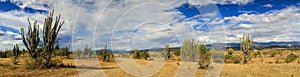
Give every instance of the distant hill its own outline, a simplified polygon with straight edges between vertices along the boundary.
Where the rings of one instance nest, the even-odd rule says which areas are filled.
[[[300,42],[268,42],[262,43],[258,42],[254,42],[251,48],[252,49],[258,49],[273,48],[300,48]],[[240,50],[240,43],[216,43],[212,44],[208,44],[206,45],[208,49],[214,48],[223,49],[233,48],[235,50]],[[163,48],[153,48],[151,49],[143,49],[139,51],[160,51],[165,49]],[[129,52],[126,50],[114,50],[114,52]],[[172,49],[179,49],[182,47],[169,47]]]

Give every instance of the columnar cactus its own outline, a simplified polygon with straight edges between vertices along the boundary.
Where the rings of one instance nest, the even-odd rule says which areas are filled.
[[[45,50],[46,55],[47,53],[46,60],[46,65],[48,65],[51,60],[51,55],[52,57],[53,50],[56,44],[57,40],[57,36],[61,28],[64,23],[64,21],[62,22],[60,22],[60,15],[61,17],[60,13],[58,17],[56,17],[54,24],[52,23],[54,19],[53,20],[54,9],[51,14],[50,12],[50,14],[45,20],[43,28],[43,41],[44,45],[43,46]]]
[[[13,49],[13,64],[17,64],[18,62],[18,60],[17,60],[20,52],[19,49],[18,45],[16,44]]]
[[[165,60],[169,60],[171,57],[169,45],[166,45],[165,48],[166,55],[165,56]]]
[[[244,63],[247,63],[248,53],[253,41],[249,34],[248,33],[245,39],[243,34],[243,37],[242,35],[240,46],[241,51],[243,51],[244,55]]]
[[[29,24],[28,26],[28,30],[26,35],[25,37],[24,28],[21,28],[21,33],[23,42],[29,53],[33,59],[37,59],[38,55],[38,53],[37,48],[40,40],[39,35],[39,24],[38,26],[37,21],[34,22],[33,27],[32,29],[31,24],[28,17],[27,19]]]

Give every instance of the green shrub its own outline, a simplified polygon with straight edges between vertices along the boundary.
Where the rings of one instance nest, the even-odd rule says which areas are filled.
[[[136,49],[132,51],[131,50],[130,54],[133,58],[137,59],[141,59],[140,52],[138,49]]]
[[[230,63],[230,60],[232,60],[232,55],[226,54],[225,57],[225,61],[226,63]]]
[[[150,54],[146,51],[142,52],[141,51],[141,55],[146,61],[149,57],[150,59]]]
[[[0,51],[0,58],[8,58],[6,56],[6,52]]]
[[[287,62],[285,63],[289,63],[292,62],[298,58],[298,56],[292,53],[290,53],[285,60]]]
[[[234,50],[231,48],[230,47],[227,51],[228,54],[231,55],[232,55]]]
[[[276,57],[274,56],[278,53],[276,52],[270,52],[270,57]]]
[[[66,48],[62,48],[58,49],[55,50],[54,53],[55,56],[67,56],[67,58],[70,54],[69,49],[67,46]]]
[[[204,44],[198,44],[200,45],[196,45],[198,46],[200,51],[199,50],[200,54],[200,58],[199,65],[201,69],[205,69],[208,68],[209,64],[210,64],[210,60],[212,56],[212,54],[211,56],[212,50],[209,50],[209,52]],[[214,58],[217,59],[219,58]],[[216,51],[215,53],[217,53]],[[224,55],[223,53],[222,55]]]
[[[45,61],[46,62],[43,58],[32,59],[34,58],[28,57],[30,58],[26,58],[25,61],[25,65],[26,69],[42,69],[46,68],[51,67],[57,68],[62,67],[64,66],[62,61],[60,60],[62,59],[59,59],[55,58],[51,59],[50,63],[47,65],[45,65]]]
[[[175,56],[180,56],[181,55],[181,51],[179,50],[174,50],[173,52]]]

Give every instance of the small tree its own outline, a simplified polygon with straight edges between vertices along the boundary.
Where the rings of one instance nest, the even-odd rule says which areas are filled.
[[[252,44],[253,41],[249,34],[248,33],[245,39],[243,34],[243,37],[242,35],[240,46],[241,51],[243,51],[244,55],[244,64],[248,63],[247,62],[247,58],[249,57],[249,53],[248,53]]]

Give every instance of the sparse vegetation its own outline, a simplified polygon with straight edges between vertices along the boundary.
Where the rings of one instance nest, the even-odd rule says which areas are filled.
[[[208,67],[211,54],[208,52],[206,46],[203,44],[198,44],[194,41],[196,40],[191,39],[193,40],[184,40],[182,44],[182,49],[181,49],[183,60],[188,61],[189,61],[193,62],[198,61],[199,63],[200,68],[204,69]]]
[[[150,59],[150,55],[148,51],[140,51],[137,49],[136,49],[132,51],[131,50],[130,54],[132,58],[138,59],[142,59],[142,58],[146,60],[148,60],[149,57]]]
[[[56,56],[65,56],[66,58],[70,58],[70,54],[73,53],[69,51],[69,47],[67,46],[64,48],[56,48],[54,54]]]

